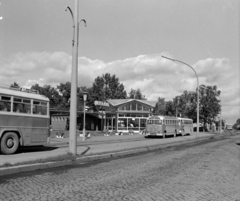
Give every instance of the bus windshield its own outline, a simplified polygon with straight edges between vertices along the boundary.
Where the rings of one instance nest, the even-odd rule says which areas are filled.
[[[157,125],[162,124],[162,120],[158,119],[159,120],[153,119],[149,119],[148,121],[147,119],[147,124],[159,124]]]

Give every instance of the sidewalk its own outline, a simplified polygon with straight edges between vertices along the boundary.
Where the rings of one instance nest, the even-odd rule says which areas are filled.
[[[196,139],[196,135],[186,136],[180,136],[175,138],[171,137],[165,139],[159,138],[145,138],[145,135],[133,134],[135,135],[111,136],[95,136],[91,138],[84,141],[83,142],[82,137],[77,137],[77,154],[80,155],[85,155],[85,156],[89,155],[106,153],[126,150],[139,148],[140,147],[147,147],[160,145],[167,144],[175,142],[179,142],[194,139]],[[47,158],[61,155],[69,153],[69,138],[50,138],[50,143],[45,147],[28,147],[20,149],[17,154],[11,155],[0,155],[0,165],[7,163],[13,164],[21,162],[25,162],[30,160],[43,159]],[[200,133],[198,137],[200,138],[213,136],[213,134],[205,133]]]
[[[82,137],[77,137],[77,154],[79,157],[78,161],[86,161],[99,159],[104,158],[109,158],[118,155],[126,155],[131,153],[135,153],[147,151],[176,145],[181,144],[189,143],[202,140],[207,139],[220,134],[213,134],[201,132],[197,137],[195,132],[190,136],[179,136],[175,138],[171,137],[163,139],[161,138],[145,138],[145,135],[136,134],[132,135],[114,136],[94,136],[86,141],[82,141]],[[38,159],[45,159],[51,157],[56,157],[62,155],[66,155],[69,151],[69,143],[68,145],[69,138],[50,138],[50,144],[45,147],[41,147],[21,148],[17,154],[11,155],[4,155],[0,154],[0,166],[7,163],[11,164],[15,164],[20,162],[24,162],[31,161]],[[25,165],[18,169],[18,166],[0,168],[0,176],[13,173],[24,171],[29,171],[33,165],[35,169],[44,169],[50,167],[55,167],[59,166],[68,165],[68,162],[50,162],[51,165],[47,164],[39,164]]]

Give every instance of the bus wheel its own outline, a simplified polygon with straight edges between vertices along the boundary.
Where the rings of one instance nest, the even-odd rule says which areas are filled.
[[[6,155],[15,153],[17,150],[19,146],[19,139],[16,133],[10,132],[8,132],[4,134],[1,140],[1,146],[0,144],[1,152],[5,154],[6,154]]]

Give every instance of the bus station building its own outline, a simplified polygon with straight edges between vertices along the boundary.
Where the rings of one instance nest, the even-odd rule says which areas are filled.
[[[145,129],[146,124],[146,120],[152,113],[153,109],[156,105],[156,101],[152,101],[136,99],[109,99],[103,105],[98,107],[99,111],[97,112],[89,110],[85,110],[86,120],[85,127],[87,131],[106,131],[118,133],[125,133],[132,132],[136,133],[140,132]],[[69,120],[69,111],[61,111],[50,109],[51,120],[52,130],[68,130]],[[77,111],[77,129],[82,131],[83,127],[83,119],[84,111]]]

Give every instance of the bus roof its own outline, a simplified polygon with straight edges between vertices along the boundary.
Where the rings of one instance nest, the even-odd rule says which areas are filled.
[[[29,91],[23,91],[11,89],[3,88],[0,87],[0,94],[8,95],[11,96],[13,95],[18,97],[27,98],[40,100],[45,101],[49,101],[49,99],[43,95],[38,94],[36,93],[32,93],[28,90]]]
[[[188,118],[186,118],[178,117],[179,120],[191,120],[192,122],[192,119]]]
[[[157,115],[153,115],[148,118],[150,119],[157,119],[155,118],[159,119],[164,120],[162,119],[169,120],[178,120],[178,118],[173,116],[167,116]]]

